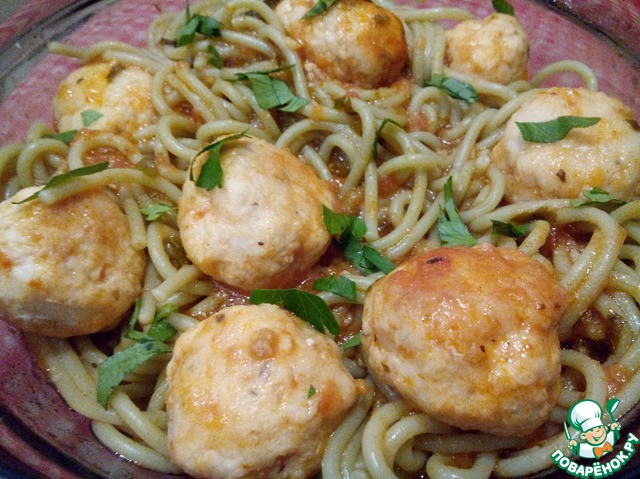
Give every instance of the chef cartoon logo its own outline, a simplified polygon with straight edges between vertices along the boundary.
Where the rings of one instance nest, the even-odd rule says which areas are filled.
[[[579,432],[578,440],[571,438],[568,432],[567,424],[565,421],[565,434],[568,441],[568,445],[573,454],[582,458],[591,459],[599,459],[606,454],[613,451],[613,447],[620,437],[620,425],[612,416],[620,401],[614,398],[607,402],[606,409],[612,421],[608,427],[603,422],[603,412],[601,406],[595,401],[587,399],[575,403],[568,411],[567,419],[572,428]]]
[[[558,467],[571,475],[585,479],[606,477],[620,470],[635,453],[636,446],[640,441],[634,434],[629,433],[622,447],[613,448],[621,437],[621,427],[614,414],[620,403],[618,399],[612,398],[605,404],[606,416],[603,414],[603,410],[599,403],[590,399],[586,399],[576,402],[569,408],[564,426],[564,431],[568,449],[570,453],[566,454],[562,449],[558,449],[549,456]]]

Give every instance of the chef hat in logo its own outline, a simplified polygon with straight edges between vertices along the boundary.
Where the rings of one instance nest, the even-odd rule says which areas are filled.
[[[573,428],[582,432],[586,432],[595,427],[604,426],[601,418],[602,416],[602,410],[599,404],[592,400],[587,399],[574,404],[568,412],[568,419]]]

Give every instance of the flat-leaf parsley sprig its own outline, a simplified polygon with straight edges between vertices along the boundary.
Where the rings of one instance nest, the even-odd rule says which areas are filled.
[[[249,137],[245,132],[240,133],[227,136],[205,147],[196,154],[191,164],[189,171],[189,179],[194,182],[197,186],[209,191],[216,187],[221,188],[223,180],[223,170],[221,164],[221,151],[224,145],[231,141],[245,137]],[[193,164],[196,158],[202,154],[209,152],[209,156],[202,165],[198,176],[196,179],[193,170]]]
[[[295,95],[290,89],[287,83],[282,80],[273,77],[272,74],[287,70],[295,67],[295,65],[287,65],[275,69],[263,71],[236,73],[236,81],[248,80],[251,85],[252,91],[260,108],[267,110],[275,108],[285,112],[296,112],[308,104],[309,100]]]
[[[452,189],[453,179],[449,177],[444,188],[444,208],[441,209],[438,219],[437,226],[437,232],[440,239],[444,246],[457,246],[461,245],[468,246],[475,246],[478,242],[465,225],[457,209],[453,198]]]
[[[138,322],[141,303],[138,299],[129,322],[125,337],[134,341],[131,346],[112,355],[98,366],[97,395],[97,400],[106,409],[110,399],[118,386],[124,381],[127,376],[149,360],[161,354],[170,353],[173,348],[165,342],[176,334],[177,330],[168,322],[167,317],[178,309],[175,305],[168,303],[162,307],[156,315],[152,324],[146,332],[139,331],[134,328]]]
[[[386,274],[390,273],[395,268],[395,264],[371,245],[366,244],[361,241],[367,232],[366,223],[356,216],[336,213],[323,205],[323,217],[325,226],[330,234],[337,236],[340,245],[346,258],[359,270],[365,274],[371,274],[380,271]]]

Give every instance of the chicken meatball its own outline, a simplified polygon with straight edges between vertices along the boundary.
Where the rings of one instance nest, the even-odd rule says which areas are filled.
[[[558,87],[538,91],[516,111],[506,125],[503,136],[493,149],[490,160],[505,174],[505,200],[513,202],[552,198],[578,198],[585,189],[598,188],[604,189],[617,198],[628,199],[640,194],[640,131],[630,108],[617,99],[600,92],[596,92],[581,88],[576,89]],[[561,116],[595,117],[600,119],[595,125],[585,128],[573,128],[564,139],[550,143],[533,143],[524,140],[515,122],[543,122],[553,120]]]
[[[182,335],[177,342],[168,369],[169,388],[167,398],[169,450],[173,461],[194,477],[211,479],[258,478],[309,478],[319,470],[321,458],[328,438],[357,399],[357,384],[343,364],[339,347],[327,336],[320,333],[294,315],[274,305],[230,306],[213,315]]]
[[[391,11],[364,0],[343,0],[333,5],[324,13],[308,18],[302,18],[315,4],[316,0],[282,0],[275,9],[283,24],[286,32],[299,43],[302,57],[314,64],[327,75],[339,81],[365,88],[377,88],[387,86],[400,78],[408,59],[408,49],[402,22]]]
[[[191,178],[185,182],[178,212],[178,219],[183,245],[189,259],[205,273],[222,282],[246,291],[256,288],[273,288],[291,286],[300,280],[303,274],[319,260],[332,240],[323,223],[323,204],[334,211],[339,204],[332,186],[318,178],[312,168],[299,160],[289,152],[277,148],[266,141],[254,138],[242,138],[227,142],[222,149],[220,161],[223,169],[223,185],[209,190],[197,186]],[[201,166],[208,157],[206,153],[197,158],[193,166],[194,178],[199,178]]]
[[[145,263],[143,253],[133,249],[126,216],[105,190],[95,190],[80,194],[50,205],[45,205],[36,199],[24,203],[16,204],[39,190],[36,186],[21,190],[13,197],[0,203],[0,268],[0,316],[25,331],[56,337],[66,337],[88,334],[114,327],[141,294]]]
[[[366,298],[363,316],[363,342],[370,366],[382,380],[396,388],[408,404],[448,424],[467,430],[477,430],[504,436],[528,435],[545,422],[560,390],[560,347],[556,329],[561,315],[566,306],[566,293],[544,266],[515,249],[500,249],[486,244],[471,248],[455,247],[434,249],[416,256],[373,285]]]
[[[527,66],[529,46],[527,33],[517,19],[510,15],[495,13],[483,19],[471,19],[462,22],[446,32],[445,49],[445,63],[452,69],[465,74],[474,75],[486,80],[503,84],[509,84],[517,80],[525,80],[527,76]]]
[[[58,131],[80,130],[85,127],[95,130],[108,131],[117,134],[130,135],[138,129],[154,122],[157,116],[151,98],[152,75],[144,69],[113,62],[98,62],[85,65],[71,73],[60,85],[54,101],[54,112]]]

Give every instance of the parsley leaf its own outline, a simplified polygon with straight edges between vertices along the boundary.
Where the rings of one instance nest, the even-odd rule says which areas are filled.
[[[160,354],[171,352],[171,347],[160,341],[154,340],[136,342],[130,347],[119,352],[108,358],[98,366],[97,399],[102,406],[106,408],[111,397],[116,388],[124,379],[127,375],[152,358]]]
[[[492,6],[496,12],[513,16],[515,15],[515,11],[513,6],[506,0],[492,0]]]
[[[328,332],[335,335],[340,332],[338,323],[332,312],[324,300],[317,295],[298,289],[293,288],[289,289],[254,289],[250,295],[250,304],[259,304],[266,303],[280,305],[285,309],[293,313],[300,318],[310,324],[317,330],[323,333]]]
[[[260,108],[267,110],[278,107],[279,110],[287,112],[293,112],[297,111],[309,103],[309,100],[295,95],[290,89],[287,83],[279,79],[271,77],[270,74],[284,70],[289,68],[293,68],[293,65],[283,67],[267,71],[240,73],[236,73],[236,80],[250,80],[252,91]]]
[[[370,274],[378,271],[382,271],[386,274],[390,273],[395,267],[391,261],[371,246],[360,242],[366,233],[366,224],[359,218],[355,216],[336,213],[323,205],[323,218],[325,226],[330,234],[339,236],[339,242],[346,258],[363,273]]]
[[[98,366],[97,395],[98,402],[106,409],[109,401],[115,390],[129,374],[146,362],[159,354],[170,353],[172,348],[164,342],[175,335],[178,331],[165,319],[168,315],[177,310],[177,306],[170,303],[165,304],[157,314],[152,324],[146,333],[134,329],[138,319],[142,301],[137,300],[125,336],[130,339],[136,341],[133,345],[112,355]]]
[[[220,153],[222,148],[227,142],[244,137],[248,137],[245,132],[228,136],[209,145],[197,153],[191,165],[189,177],[191,181],[195,182],[196,186],[201,187],[208,191],[216,187],[222,187],[223,172],[220,159]],[[202,166],[198,178],[194,180],[193,167],[193,163],[197,157],[206,152],[210,152],[209,156]]]
[[[599,205],[606,206],[611,206],[618,207],[626,204],[626,201],[613,197],[611,194],[604,190],[599,188],[591,188],[593,189],[583,191],[583,196],[588,199],[585,201],[575,199],[570,201],[570,205],[573,207],[595,206]]]
[[[515,122],[521,132],[522,136],[525,141],[539,143],[552,143],[564,139],[571,130],[575,128],[585,128],[594,125],[601,120],[597,117],[560,116],[553,120],[542,122]]]
[[[178,30],[176,34],[176,44],[179,46],[184,46],[192,43],[197,33],[210,37],[217,37],[221,36],[220,30],[222,26],[222,23],[211,17],[198,14],[191,15],[190,12],[189,4],[188,1],[185,13],[185,22]]]
[[[362,344],[362,332],[360,331],[342,344],[341,347],[343,351],[359,346]]]
[[[526,235],[530,230],[530,224],[517,225],[510,223],[503,222],[496,220],[492,220],[492,233],[505,235],[514,238],[518,238]]]
[[[307,396],[309,399],[315,395],[317,391],[313,385],[310,385],[308,391]]]
[[[307,19],[321,14],[327,11],[331,7],[340,0],[318,0],[318,2],[310,9],[306,12],[302,18]]]
[[[103,114],[97,111],[93,110],[86,110],[81,112],[82,123],[84,127],[88,127],[89,126],[98,120],[103,116]]]
[[[27,202],[37,198],[42,191],[47,190],[64,183],[72,178],[94,174],[109,168],[109,162],[103,162],[71,170],[68,172],[54,176],[49,180],[45,186],[32,195],[19,202],[13,204],[19,204]]]
[[[141,213],[145,216],[146,220],[151,222],[160,218],[163,214],[176,209],[175,207],[162,203],[154,203],[140,209]]]
[[[178,332],[166,319],[169,315],[178,310],[177,306],[171,303],[166,303],[156,315],[153,322],[146,333],[134,330],[135,326],[138,321],[139,312],[141,303],[137,300],[135,306],[134,311],[130,319],[128,330],[125,335],[127,338],[135,340],[154,340],[165,341],[169,339]]]
[[[383,128],[389,123],[390,123],[402,129],[404,127],[394,120],[390,118],[385,118],[381,123],[376,133],[375,139],[371,151],[371,158],[375,161],[377,154],[377,149]]]
[[[434,74],[429,80],[425,81],[425,86],[432,86],[441,89],[453,98],[465,101],[469,103],[474,103],[479,101],[479,96],[475,89],[471,84],[449,77],[439,74]]]
[[[78,132],[78,130],[70,130],[58,133],[50,134],[43,135],[43,138],[54,139],[61,141],[66,144],[70,144],[73,140]]]
[[[211,56],[208,61],[208,63],[219,69],[223,68],[224,64],[222,56],[220,54],[216,48],[212,45],[208,45],[207,50],[211,55]]]
[[[339,296],[353,302],[357,302],[357,290],[355,282],[341,275],[332,275],[332,276],[320,278],[313,283],[312,288],[316,290],[328,292]]]
[[[366,224],[357,216],[335,213],[330,209],[323,205],[323,220],[328,232],[333,235],[342,235],[345,231],[349,230],[352,236],[357,239],[363,238],[366,233]]]
[[[437,226],[437,233],[444,246],[456,246],[460,245],[469,246],[475,246],[478,242],[471,234],[462,220],[457,210],[453,199],[452,190],[452,177],[449,177],[444,188],[444,209],[441,209],[438,219]]]

